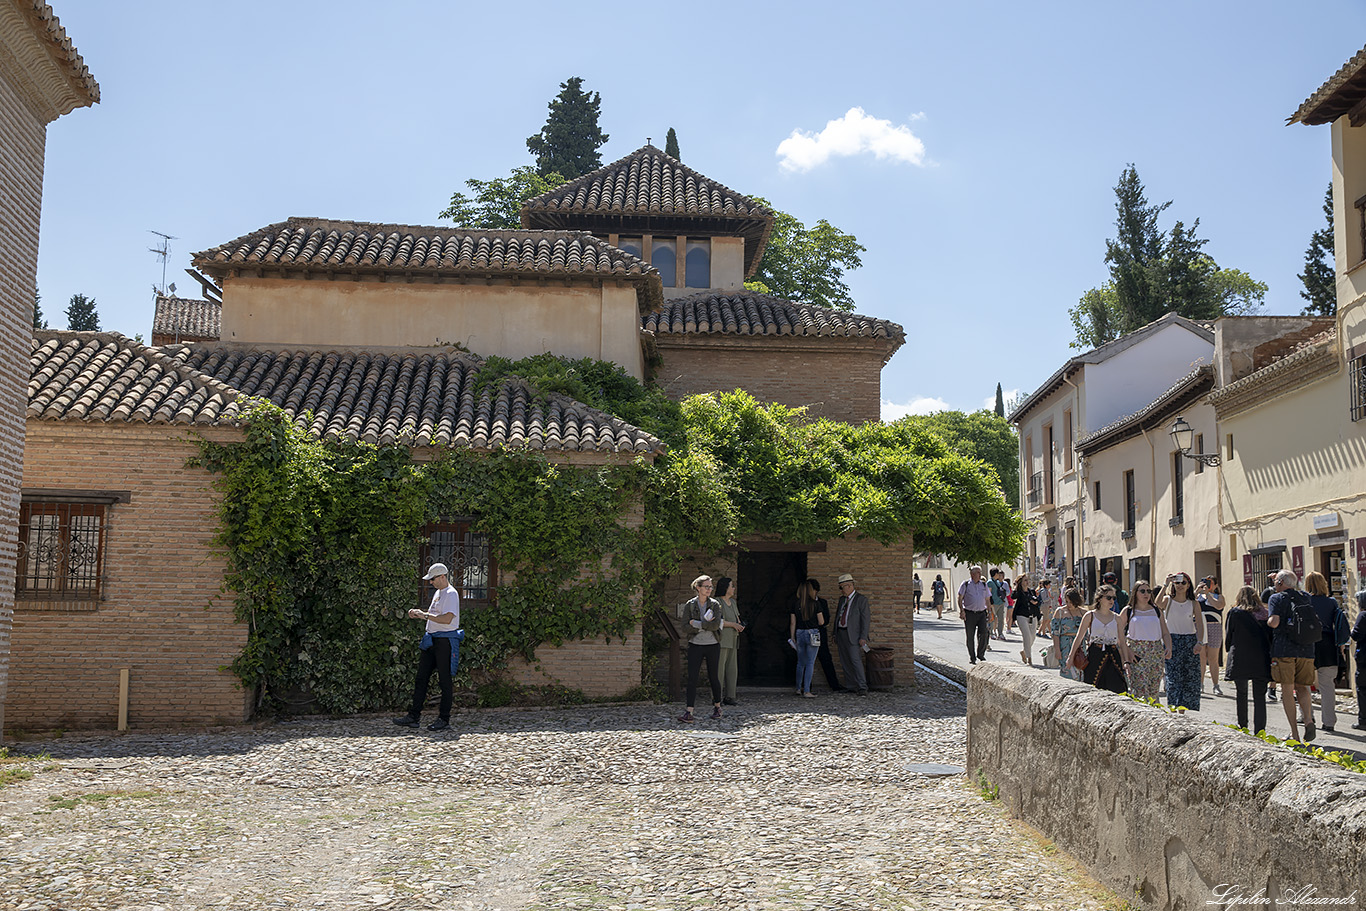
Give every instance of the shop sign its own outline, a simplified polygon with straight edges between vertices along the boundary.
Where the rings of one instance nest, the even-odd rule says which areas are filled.
[[[1304,546],[1296,546],[1291,548],[1292,560],[1291,558],[1292,569],[1295,573],[1298,580],[1303,581],[1305,568],[1304,557]]]
[[[1313,526],[1316,531],[1337,527],[1340,523],[1340,515],[1336,512],[1319,515],[1313,517]]]
[[[1243,584],[1250,587],[1253,583],[1253,572],[1252,555],[1245,553],[1242,558],[1243,566]]]

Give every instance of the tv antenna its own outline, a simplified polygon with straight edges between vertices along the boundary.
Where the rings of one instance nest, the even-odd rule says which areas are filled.
[[[164,297],[167,293],[166,270],[171,247],[169,242],[179,238],[165,233],[153,230],[148,231],[160,237],[162,241],[159,247],[148,248],[150,252],[158,254],[162,267],[162,282],[157,292]]]

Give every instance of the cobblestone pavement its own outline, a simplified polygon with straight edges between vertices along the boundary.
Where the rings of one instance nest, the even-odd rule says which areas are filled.
[[[34,758],[0,767],[33,773],[0,789],[0,908],[7,909],[617,909],[1065,909],[1102,907],[1103,894],[1064,856],[1038,841],[961,777],[922,778],[903,768],[909,762],[963,763],[965,730],[963,694],[922,674],[926,684],[860,699],[836,694],[809,701],[771,694],[748,696],[720,722],[676,723],[677,706],[635,705],[482,712],[456,716],[451,731],[435,734],[398,729],[386,716],[301,721],[215,732],[78,736],[21,744],[11,750]]]

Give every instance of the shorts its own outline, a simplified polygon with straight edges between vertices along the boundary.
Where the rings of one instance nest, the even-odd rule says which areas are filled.
[[[1273,682],[1282,686],[1308,686],[1315,683],[1316,675],[1313,658],[1281,657],[1272,657],[1271,662],[1271,675]]]

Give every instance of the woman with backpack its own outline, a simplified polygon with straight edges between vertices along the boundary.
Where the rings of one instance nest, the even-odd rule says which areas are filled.
[[[1198,711],[1200,707],[1201,685],[1199,656],[1206,641],[1206,632],[1204,616],[1194,595],[1192,583],[1188,574],[1179,572],[1167,575],[1165,590],[1161,589],[1155,595],[1158,607],[1163,609],[1171,640],[1171,652],[1166,664],[1166,681],[1168,705]]]
[[[1322,636],[1315,648],[1315,664],[1317,684],[1321,702],[1322,730],[1334,733],[1336,722],[1336,681],[1340,665],[1346,664],[1345,646],[1349,640],[1347,619],[1336,600],[1330,596],[1326,578],[1318,571],[1311,571],[1305,577],[1305,590],[1309,593],[1311,602],[1322,626]]]
[[[1120,614],[1119,643],[1125,662],[1125,672],[1128,683],[1128,692],[1137,697],[1152,698],[1158,695],[1165,663],[1173,655],[1173,643],[1165,618],[1152,601],[1152,586],[1147,580],[1139,580],[1134,586],[1130,603]]]
[[[932,593],[933,605],[937,613],[937,618],[942,620],[944,604],[946,596],[946,586],[942,578],[942,574],[937,574],[935,580],[932,584]]]

